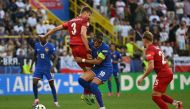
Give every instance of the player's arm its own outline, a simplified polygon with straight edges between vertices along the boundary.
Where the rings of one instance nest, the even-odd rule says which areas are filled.
[[[98,57],[94,59],[83,59],[79,57],[76,57],[75,60],[80,63],[82,62],[83,63],[93,64],[97,65],[101,64],[103,60],[105,60],[106,57],[101,51],[98,55]]]
[[[56,67],[58,59],[58,54],[57,53],[52,56],[53,66],[52,65],[53,68]]]
[[[142,85],[141,84],[144,79],[145,78],[153,71],[154,67],[154,57],[155,53],[153,52],[149,52],[148,54],[147,52],[146,58],[148,61],[148,67],[145,71],[143,75],[138,81],[138,85]]]
[[[68,27],[68,23],[66,22],[52,29],[45,34],[45,37],[47,37],[53,34],[57,31],[64,29],[67,29]]]
[[[143,81],[144,79],[145,78],[153,71],[154,67],[154,60],[150,60],[149,62],[148,60],[148,67],[145,71],[142,77]]]
[[[90,51],[90,48],[88,44],[87,36],[86,32],[87,34],[87,27],[86,26],[82,26],[81,29],[81,38],[84,44],[86,49]]]
[[[33,65],[35,62],[37,58],[36,59],[37,56],[35,52],[32,57],[32,61],[30,69],[31,73],[32,71]]]

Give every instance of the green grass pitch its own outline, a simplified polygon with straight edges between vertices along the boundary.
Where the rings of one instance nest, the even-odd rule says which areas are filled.
[[[122,92],[121,97],[116,97],[115,95],[111,97],[108,97],[107,94],[103,94],[103,97],[105,105],[107,109],[159,109],[152,101],[150,96],[151,94],[150,93],[140,92],[138,93],[133,93],[129,94],[127,93],[123,93]],[[0,109],[32,109],[31,104],[32,106],[33,100],[33,95],[19,95],[15,96],[0,96]],[[72,94],[66,95],[62,94],[58,96],[61,107],[60,109],[98,109],[98,106],[96,105],[92,105],[90,106],[86,104],[80,100],[80,95],[78,94]],[[184,109],[190,109],[190,93],[186,91],[187,92],[175,92],[169,93],[169,95],[175,98],[178,98],[182,100],[184,105]],[[56,109],[52,101],[52,96],[50,95],[39,95],[40,101],[40,103],[45,105],[47,109]],[[169,109],[175,109],[175,107],[171,106],[169,106]]]

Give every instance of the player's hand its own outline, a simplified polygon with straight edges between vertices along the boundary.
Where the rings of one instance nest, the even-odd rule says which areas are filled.
[[[138,81],[138,84],[139,86],[142,85],[142,81],[145,80],[141,77]]]
[[[75,57],[75,61],[79,63],[83,62],[82,61],[82,58],[78,57]]]
[[[55,70],[53,66],[51,69],[51,73],[55,73]]]
[[[87,59],[92,59],[92,55],[91,54],[87,54]]]

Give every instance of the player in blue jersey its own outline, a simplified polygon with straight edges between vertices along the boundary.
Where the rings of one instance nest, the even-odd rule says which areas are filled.
[[[31,41],[30,44],[34,49],[35,51],[32,62],[31,67],[31,69],[35,61],[35,70],[33,76],[33,91],[35,99],[33,105],[33,106],[37,106],[35,105],[39,104],[38,91],[38,81],[44,78],[42,77],[45,76],[49,82],[50,88],[51,88],[54,101],[54,104],[58,107],[60,107],[58,103],[58,101],[56,91],[54,84],[54,80],[51,73],[55,73],[54,69],[56,65],[57,60],[56,51],[55,47],[50,43],[48,42],[46,38],[41,35],[40,37],[39,35],[40,42],[38,42],[36,43]],[[53,60],[53,65],[51,65],[51,60]]]
[[[85,63],[90,64],[94,64],[94,67],[90,70],[86,71],[78,80],[79,83],[83,88],[88,89],[94,94],[99,105],[100,109],[105,109],[103,102],[101,93],[98,87],[98,85],[100,85],[107,81],[112,74],[113,70],[112,64],[111,61],[111,57],[110,52],[109,45],[105,44],[107,43],[102,42],[103,38],[103,36],[104,35],[100,34],[96,36],[95,36],[92,43],[90,43],[90,47],[92,51],[92,55],[93,59],[86,59],[78,57],[76,59],[77,62]]]
[[[117,88],[117,95],[119,98],[120,94],[120,89],[119,74],[119,70],[118,63],[119,63],[121,59],[121,55],[120,52],[117,51],[116,48],[115,44],[111,44],[110,47],[111,52],[111,56],[113,68],[113,76],[114,76]],[[108,81],[108,87],[109,91],[108,96],[112,96],[113,94],[112,95],[112,91],[111,76]]]

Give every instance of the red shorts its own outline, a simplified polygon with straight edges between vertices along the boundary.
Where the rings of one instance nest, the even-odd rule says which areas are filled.
[[[167,77],[157,77],[154,83],[154,86],[153,90],[163,93],[165,93],[166,90],[169,84],[173,79],[173,74],[172,74]]]
[[[86,60],[88,52],[85,47],[84,45],[70,45],[72,52],[72,53],[74,57],[78,57],[85,58]],[[77,63],[81,68],[88,67],[92,67],[92,65],[91,64],[81,63]]]

